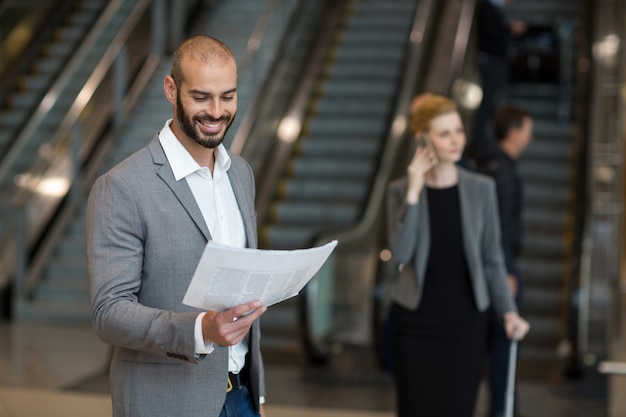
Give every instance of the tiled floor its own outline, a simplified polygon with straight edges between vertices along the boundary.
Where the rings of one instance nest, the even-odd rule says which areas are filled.
[[[0,323],[0,417],[38,417],[44,415],[48,417],[104,417],[112,415],[105,371],[110,349],[98,340],[89,326],[60,326]],[[326,368],[313,368],[292,363],[282,364],[271,358],[266,365],[268,397],[266,409],[268,417],[358,417],[393,417],[393,389],[389,376],[376,367],[368,351],[362,348],[337,354]],[[595,386],[581,388],[581,384],[556,386],[520,380],[519,393],[521,412],[524,417],[606,417],[606,408],[602,390]],[[481,389],[475,417],[484,417],[485,391]]]

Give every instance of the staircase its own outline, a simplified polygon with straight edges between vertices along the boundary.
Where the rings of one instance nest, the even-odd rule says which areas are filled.
[[[573,31],[572,39],[576,40],[578,12],[578,3],[567,0],[526,0],[511,3],[507,8],[508,17],[525,21],[531,30],[553,29],[553,36],[530,35],[534,39],[520,39],[515,50],[525,61],[518,61],[512,71],[513,82],[507,96],[510,102],[531,112],[534,119],[533,140],[518,162],[524,186],[523,226],[524,230],[523,248],[519,266],[525,290],[521,313],[531,323],[531,330],[520,349],[520,374],[532,377],[558,378],[563,369],[563,355],[558,353],[566,338],[566,324],[569,301],[567,294],[568,275],[573,248],[571,233],[574,209],[572,203],[576,190],[576,174],[573,170],[576,162],[576,127],[570,113],[572,96],[563,96],[573,85],[574,80],[569,75],[575,71],[574,53],[567,54],[567,44],[556,35]]]
[[[56,79],[107,4],[105,0],[81,0],[73,2],[67,13],[58,20],[58,24],[51,30],[50,35],[41,45],[34,58],[28,65],[27,71],[20,74],[3,95],[0,102],[0,155],[4,154],[7,148],[16,137],[19,132],[39,103]]]
[[[18,320],[81,322],[88,322],[90,318],[88,283],[85,255],[84,228],[86,203],[86,197],[59,242],[51,258],[47,263],[41,280],[35,289],[30,300],[21,303],[15,315]],[[167,57],[155,72],[145,89],[129,121],[111,148],[106,160],[100,168],[101,174],[149,142],[172,114],[172,107],[163,94],[163,77],[170,72],[171,59]],[[246,46],[245,38],[249,37],[264,7],[258,0],[220,2],[212,12],[205,15],[196,24],[195,33],[207,32],[228,44],[236,58],[242,56]],[[247,72],[256,72],[261,78],[269,69],[267,58],[270,51],[275,50],[283,34],[275,34],[264,41],[264,59],[258,59],[253,62]],[[272,31],[285,30],[290,15],[294,10],[296,0],[285,0],[275,13],[281,12],[281,22],[274,21]],[[238,91],[242,96],[253,97],[259,86],[251,83],[239,86]],[[245,111],[245,101],[243,110],[239,108],[238,112]],[[246,74],[240,74],[241,78],[246,78]],[[274,14],[273,19],[280,19]]]
[[[273,249],[295,249],[309,246],[317,235],[326,231],[345,229],[357,223],[368,197],[370,184],[378,166],[380,152],[389,124],[389,117],[393,101],[396,96],[407,47],[408,37],[417,4],[416,0],[399,0],[382,2],[371,0],[349,1],[343,16],[343,22],[334,35],[334,44],[326,59],[325,71],[318,76],[316,93],[311,99],[302,134],[295,144],[284,174],[277,186],[276,194],[260,229],[260,246]]]

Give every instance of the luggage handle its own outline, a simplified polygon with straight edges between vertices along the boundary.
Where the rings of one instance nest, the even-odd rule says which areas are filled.
[[[514,329],[511,341],[509,355],[507,379],[504,417],[513,417],[514,407],[514,399],[516,373],[518,342],[518,338],[517,329]]]

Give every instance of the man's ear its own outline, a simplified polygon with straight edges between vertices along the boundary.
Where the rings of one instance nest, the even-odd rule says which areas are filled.
[[[176,85],[171,75],[166,75],[164,79],[164,93],[167,99],[170,103],[175,104],[177,91]]]

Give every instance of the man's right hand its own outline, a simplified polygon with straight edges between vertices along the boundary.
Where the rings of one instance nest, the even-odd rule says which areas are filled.
[[[220,346],[233,346],[239,343],[248,333],[254,321],[266,311],[267,307],[261,305],[260,301],[251,301],[246,303],[221,312],[213,311],[207,311],[202,320],[202,331],[204,339],[215,343]]]

